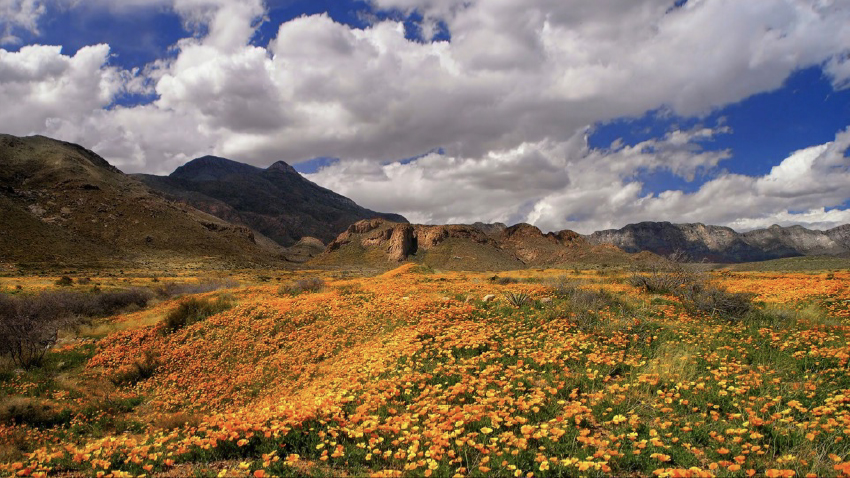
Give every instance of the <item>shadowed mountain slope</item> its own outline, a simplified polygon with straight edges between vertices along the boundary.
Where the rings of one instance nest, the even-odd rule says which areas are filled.
[[[169,176],[135,175],[144,183],[170,197],[232,223],[244,225],[258,231],[284,246],[294,245],[303,237],[314,237],[327,244],[355,221],[379,217],[398,222],[408,222],[404,217],[394,214],[379,213],[362,207],[345,197],[307,180],[285,162],[279,161],[264,169],[214,156],[207,156],[193,160],[178,168]]]

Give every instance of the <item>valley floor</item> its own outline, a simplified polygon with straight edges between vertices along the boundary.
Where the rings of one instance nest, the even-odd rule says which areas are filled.
[[[340,272],[245,273],[211,291],[165,297],[144,308],[97,320],[65,332],[40,365],[24,371],[7,364],[0,374],[0,474],[24,476],[439,476],[850,476],[850,273],[713,272],[709,280],[731,292],[752,292],[755,309],[739,314],[690,307],[678,294],[652,294],[633,285],[628,273],[579,270],[528,270],[505,273],[443,273],[409,264],[375,277],[350,277]],[[197,281],[193,279],[131,275],[93,278],[103,289]],[[1,277],[0,290],[20,295],[55,288],[54,278]]]

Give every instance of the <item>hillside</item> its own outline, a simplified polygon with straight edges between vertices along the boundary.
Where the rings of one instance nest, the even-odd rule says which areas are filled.
[[[39,136],[22,138],[0,134],[0,210],[4,219],[0,234],[0,263],[55,265],[101,265],[118,262],[125,264],[171,261],[213,261],[223,264],[270,264],[282,259],[282,248],[242,226],[236,226],[186,205],[167,201],[136,180],[124,174],[95,153],[77,145]]]
[[[584,237],[592,244],[607,244],[616,246],[627,252],[648,251],[665,256],[678,251],[685,253],[689,260],[723,263],[752,262],[788,257],[822,255],[840,255],[850,253],[850,224],[825,231],[810,230],[799,226],[783,227],[775,225],[770,228],[741,233],[727,227],[698,224],[673,224],[669,222],[642,222],[637,224],[630,224],[620,229],[599,231]]]
[[[243,225],[263,234],[284,246],[294,245],[303,237],[314,237],[327,244],[351,224],[359,220],[378,217],[398,222],[408,222],[403,216],[376,212],[362,207],[347,198],[307,180],[285,162],[279,161],[264,169],[214,156],[204,156],[177,168],[170,176],[136,175],[145,184],[169,197],[232,223]]]
[[[356,222],[327,246],[325,253],[310,262],[315,266],[355,266],[385,269],[406,260],[443,270],[468,270],[475,271],[520,269],[530,267],[547,267],[589,263],[619,265],[655,260],[652,254],[628,254],[615,247],[593,245],[580,235],[568,230],[544,234],[537,228],[528,224],[518,224],[513,226],[476,224],[470,225],[421,225],[401,224],[379,219]]]

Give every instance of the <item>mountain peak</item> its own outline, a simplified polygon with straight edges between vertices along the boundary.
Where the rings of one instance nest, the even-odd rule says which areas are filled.
[[[256,174],[260,169],[253,166],[217,156],[207,155],[193,160],[178,168],[169,176],[173,178],[195,181],[210,181],[219,180],[225,177],[233,175]]]
[[[300,175],[292,166],[287,163],[283,161],[277,161],[267,168],[267,171],[279,171],[285,173],[290,173]]]
[[[293,167],[283,161],[278,161],[264,169],[214,156],[206,156],[196,159],[179,168],[167,178],[143,175],[142,180],[150,187],[180,200],[211,215],[233,222],[246,225],[281,245],[288,246],[295,244],[304,236],[314,237],[328,243],[352,223],[365,218],[381,217],[398,222],[407,222],[406,218],[393,214],[379,213],[359,206],[350,199],[313,183],[299,174]]]

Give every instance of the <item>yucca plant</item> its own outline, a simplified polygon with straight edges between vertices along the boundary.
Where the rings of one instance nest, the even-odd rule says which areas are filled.
[[[508,291],[504,293],[504,295],[507,301],[512,305],[519,308],[525,305],[531,301],[531,297],[528,293],[522,292],[516,292]]]

